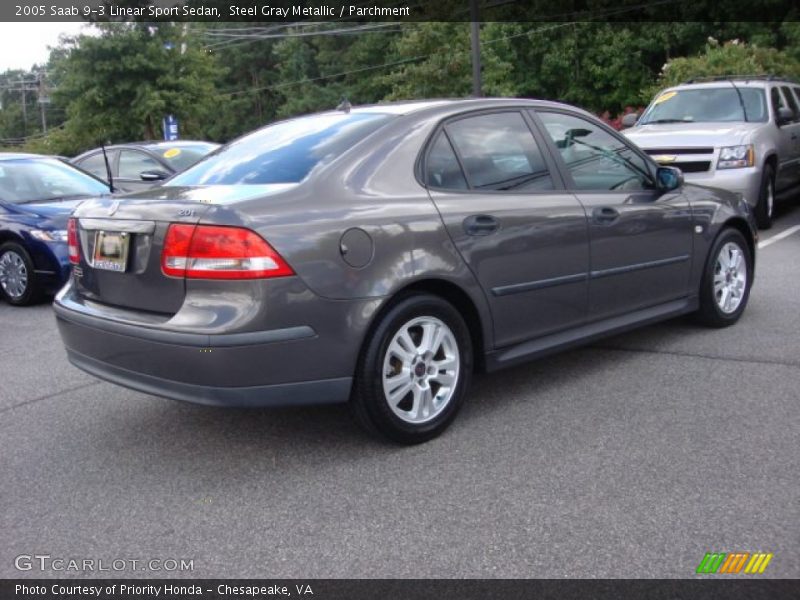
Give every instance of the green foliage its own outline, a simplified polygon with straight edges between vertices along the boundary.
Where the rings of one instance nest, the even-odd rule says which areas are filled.
[[[709,76],[766,74],[796,78],[800,75],[800,59],[795,48],[792,52],[782,51],[768,47],[762,47],[735,39],[721,44],[715,38],[709,38],[703,53],[694,56],[676,58],[665,64],[657,81],[649,90],[648,99],[661,88],[671,86],[693,78]]]
[[[472,90],[472,74],[469,23],[453,23],[431,22],[416,24],[397,39],[394,49],[397,65],[381,79],[391,88],[387,100],[469,96]],[[516,89],[507,77],[513,66],[501,57],[502,52],[497,52],[508,46],[499,46],[504,29],[502,25],[490,24],[483,27],[481,32],[482,48],[481,56],[484,94],[491,96],[514,96]]]
[[[183,137],[203,136],[205,122],[211,116],[215,103],[215,82],[221,72],[213,58],[200,47],[189,43],[180,26],[169,24],[147,27],[125,24],[101,24],[99,37],[81,36],[69,41],[66,54],[53,64],[60,82],[55,97],[67,106],[66,136],[69,147],[62,148],[66,153],[101,143],[161,138],[161,120],[166,113],[180,115]]]
[[[0,75],[0,145],[26,136],[28,150],[71,155],[102,143],[161,137],[161,119],[170,112],[180,119],[182,137],[227,141],[276,119],[334,107],[346,96],[353,105],[400,99],[470,96],[472,89],[470,26],[466,22],[366,23],[261,23],[249,21],[210,23],[95,23],[99,35],[66,39],[52,51],[47,68],[49,85],[56,90],[47,109],[49,134],[42,137],[35,91],[26,95],[27,123],[23,124],[21,94],[8,82],[21,76],[35,80],[36,73],[10,72]],[[657,88],[698,75],[765,72],[796,77],[800,74],[800,22],[727,22],[724,6],[715,7],[716,22],[700,15],[699,8],[687,4],[673,22],[561,21],[534,22],[509,18],[483,23],[480,29],[483,95],[544,98],[569,102],[595,112],[618,114],[626,107],[647,102]],[[456,0],[441,0],[455,12],[469,10]],[[518,9],[515,2],[495,9],[494,15]],[[597,7],[617,8],[612,0],[596,0]],[[709,43],[709,39],[742,40],[737,43]],[[136,5],[147,4],[149,0],[129,0]]]

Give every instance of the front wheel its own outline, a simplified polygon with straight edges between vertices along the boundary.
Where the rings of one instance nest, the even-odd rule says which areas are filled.
[[[741,233],[735,229],[724,229],[713,245],[706,263],[700,291],[700,308],[697,316],[703,324],[713,327],[725,327],[733,324],[739,319],[747,304],[752,280],[752,268],[753,262],[749,247]]]
[[[759,193],[759,197],[755,208],[754,213],[758,227],[764,230],[768,229],[772,226],[775,201],[775,173],[773,167],[768,164],[764,166]]]
[[[10,304],[19,306],[31,304],[39,298],[40,292],[32,261],[25,248],[15,242],[8,242],[0,246],[0,293]]]
[[[440,434],[454,419],[464,399],[472,371],[472,347],[467,327],[460,313],[446,301],[436,296],[416,293],[399,301],[382,317],[367,341],[357,369],[351,405],[357,420],[370,432],[379,434],[399,443],[412,444],[426,441]]]

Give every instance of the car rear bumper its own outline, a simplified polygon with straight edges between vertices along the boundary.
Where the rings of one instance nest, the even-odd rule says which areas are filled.
[[[269,407],[346,402],[349,398],[353,369],[352,359],[337,347],[337,339],[319,335],[317,328],[307,325],[225,334],[207,334],[172,330],[125,321],[109,310],[116,318],[104,318],[92,313],[92,307],[81,305],[69,285],[57,296],[54,306],[58,328],[71,362],[77,367],[99,378],[146,393],[206,405],[237,407]]]
[[[177,400],[212,406],[257,408],[323,404],[346,402],[349,396],[352,381],[350,377],[311,381],[256,386],[236,387],[224,387],[193,384],[166,379],[129,370],[81,354],[67,348],[68,360],[75,366],[96,377],[138,391]]]
[[[684,174],[685,181],[694,184],[718,188],[742,194],[750,206],[755,207],[758,202],[761,182],[761,170],[755,167],[736,169],[724,169],[703,173],[688,173]],[[675,166],[681,167],[677,162]]]

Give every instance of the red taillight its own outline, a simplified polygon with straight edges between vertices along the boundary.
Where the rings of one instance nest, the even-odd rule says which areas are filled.
[[[69,263],[77,265],[80,261],[80,252],[77,219],[73,218],[69,218],[67,227],[68,237],[68,249]]]
[[[244,228],[204,225],[171,224],[166,235],[162,252],[162,270],[166,275],[178,277],[213,279],[248,279],[286,276],[294,274],[293,270],[268,243],[254,232]]]

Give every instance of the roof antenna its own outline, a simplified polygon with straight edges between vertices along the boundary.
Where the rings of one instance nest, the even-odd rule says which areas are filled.
[[[113,182],[113,178],[108,158],[105,147],[105,144],[101,143],[101,148],[104,159],[108,181],[108,184],[110,191],[112,194],[116,192]]]
[[[351,104],[346,96],[342,96],[342,99],[340,103],[335,109],[345,112],[343,113],[349,113],[352,107]]]

